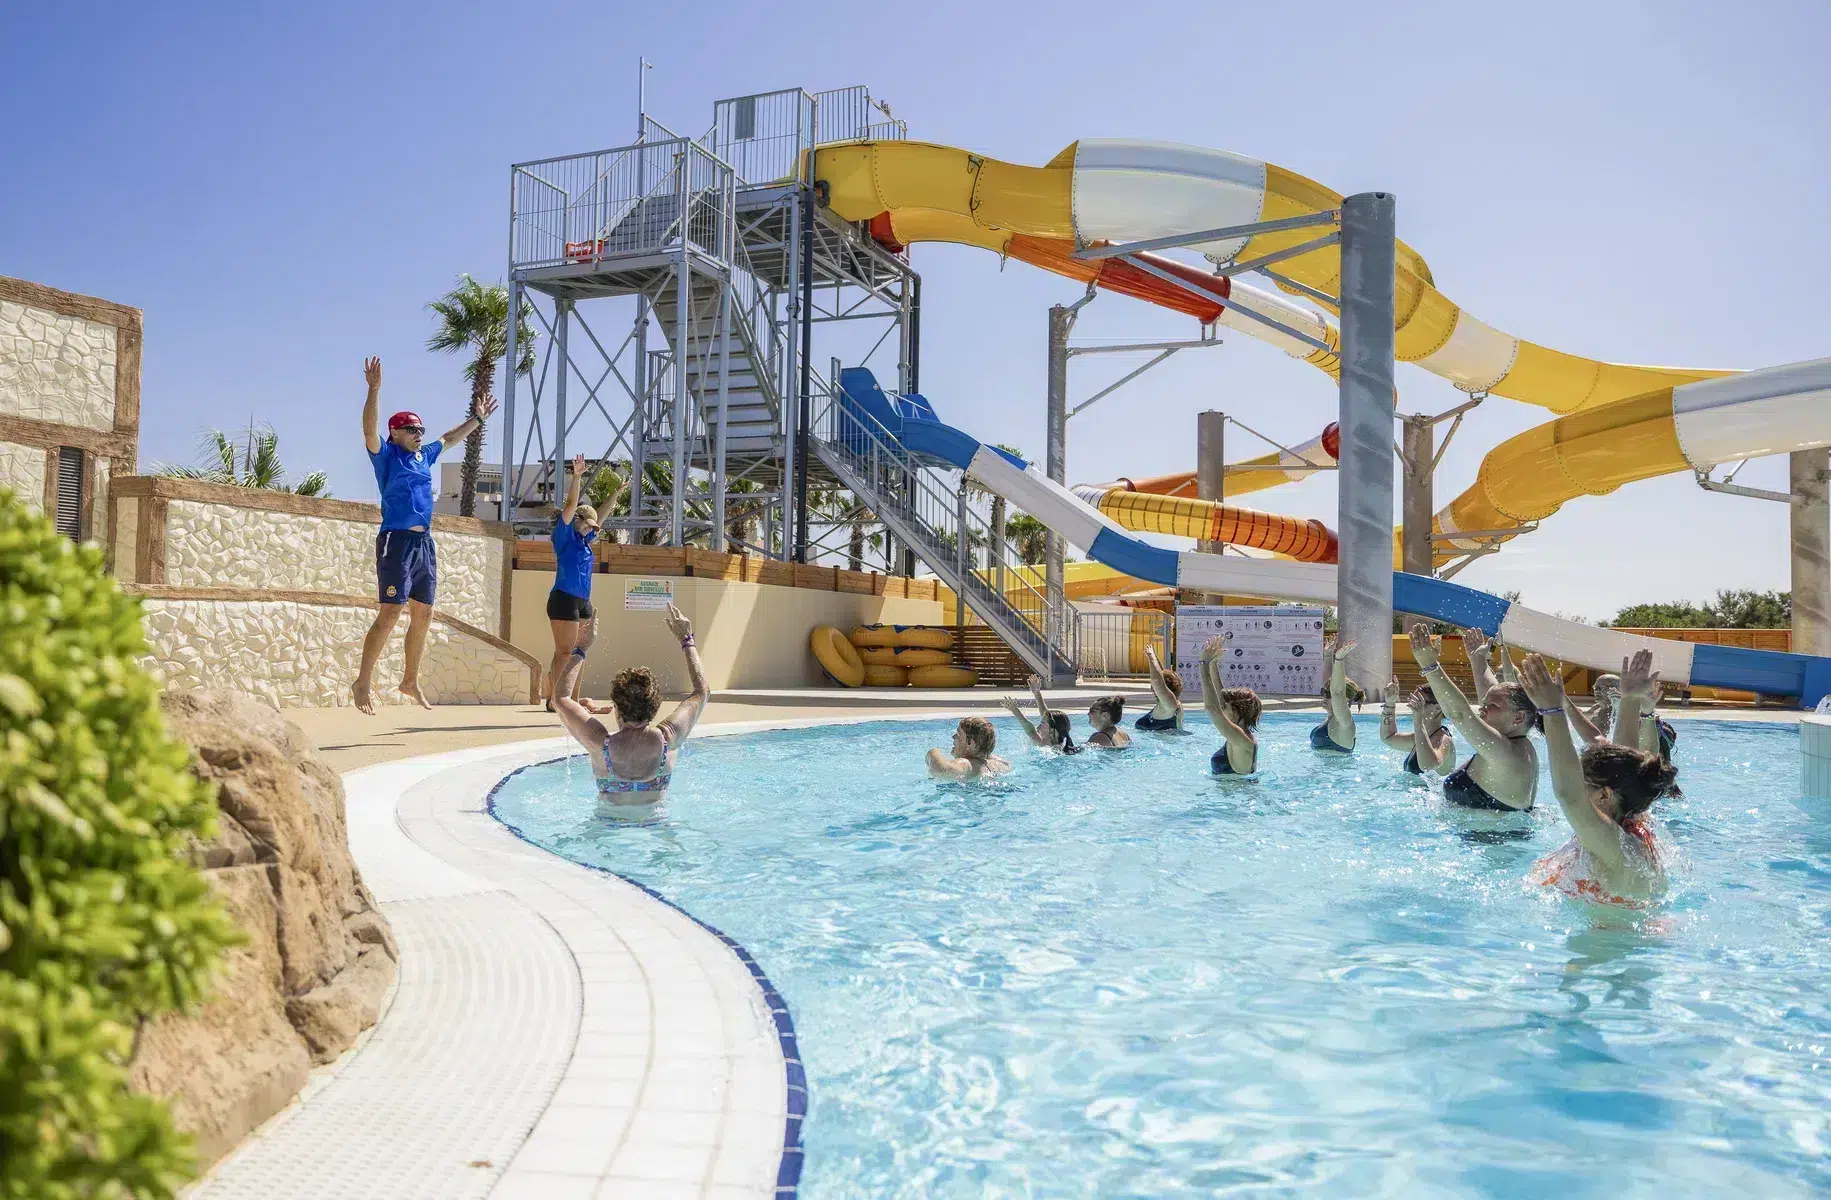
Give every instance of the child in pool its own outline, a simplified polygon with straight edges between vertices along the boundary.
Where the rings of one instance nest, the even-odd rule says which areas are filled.
[[[1002,774],[1010,770],[1010,763],[992,753],[996,747],[996,732],[990,722],[980,717],[967,717],[959,721],[953,737],[951,753],[945,753],[937,748],[928,751],[926,760],[929,773],[936,777],[956,779],[987,777]]]

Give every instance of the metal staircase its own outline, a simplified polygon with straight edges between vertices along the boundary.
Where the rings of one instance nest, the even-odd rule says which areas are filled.
[[[891,432],[850,405],[841,405],[837,388],[823,387],[814,399],[810,449],[828,469],[935,572],[937,576],[1049,686],[1071,686],[1077,678],[1073,653],[1074,611],[1066,602],[1051,606],[1044,591],[1028,583],[999,539],[992,537],[988,519],[971,505],[961,472],[910,452]]]
[[[663,287],[652,303],[651,320],[668,342],[685,375],[704,441],[697,444],[693,459],[707,463],[716,450],[720,425],[721,383],[722,387],[727,461],[737,463],[781,452],[781,403],[778,388],[780,346],[775,327],[756,306],[734,303],[730,316],[728,357],[723,351],[719,318],[721,282],[694,273],[688,287],[688,310],[683,339],[678,285],[674,281]],[[746,287],[734,287],[734,301],[745,297]]]

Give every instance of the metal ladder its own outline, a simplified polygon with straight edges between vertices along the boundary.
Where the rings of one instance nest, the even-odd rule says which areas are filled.
[[[1051,606],[1044,589],[1026,583],[1008,549],[990,535],[989,520],[971,507],[963,486],[962,472],[914,455],[880,424],[839,401],[837,389],[823,386],[813,400],[811,451],[955,592],[961,602],[1004,640],[1048,686],[1070,686],[1076,681],[1074,609],[1065,601]]]
[[[718,317],[720,282],[694,274],[688,288],[689,311],[682,343],[678,288],[671,281],[654,299],[651,310],[653,327],[665,337],[686,376],[687,387],[700,417],[699,426],[704,432],[704,454],[709,460],[718,439],[721,379],[725,386],[726,453],[734,461],[766,455],[780,447],[781,409],[776,380],[777,360],[771,349],[760,345],[759,326],[752,323],[759,311],[740,302],[744,289],[734,289],[728,357],[721,350]]]

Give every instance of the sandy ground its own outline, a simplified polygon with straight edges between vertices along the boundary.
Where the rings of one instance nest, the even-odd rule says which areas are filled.
[[[558,719],[537,705],[512,706],[442,706],[429,711],[406,707],[384,706],[371,718],[350,707],[285,710],[285,715],[309,734],[333,769],[342,772],[387,761],[452,750],[563,735]],[[907,691],[885,696],[811,689],[804,691],[748,692],[735,699],[713,699],[703,720],[707,724],[821,718],[856,718],[869,715],[908,716],[926,712],[938,714],[995,707],[1002,693],[988,689],[920,694]],[[1734,708],[1720,709],[1662,709],[1671,720],[1704,719],[1797,723],[1800,713],[1791,710]],[[1048,692],[1049,701],[1075,712],[1092,695],[1114,691],[1128,696],[1128,712],[1140,711],[1144,697],[1134,688],[1121,685]],[[1311,703],[1271,702],[1268,710],[1315,708]]]

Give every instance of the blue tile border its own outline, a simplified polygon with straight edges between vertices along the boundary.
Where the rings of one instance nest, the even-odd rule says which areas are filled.
[[[531,768],[546,766],[586,755],[570,754],[520,766],[497,781],[486,795],[485,809],[490,817],[527,844],[572,864],[621,880],[692,921],[727,946],[750,973],[762,993],[777,1031],[786,1072],[786,1112],[783,1147],[775,1193],[778,1200],[796,1200],[805,1154],[802,1130],[807,1113],[809,1093],[805,1067],[801,1059],[790,1009],[759,963],[743,945],[644,883],[604,867],[567,858],[532,840],[519,828],[496,811],[497,794],[514,777]]]

